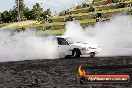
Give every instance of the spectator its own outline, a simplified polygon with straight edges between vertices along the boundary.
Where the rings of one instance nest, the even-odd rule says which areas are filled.
[[[105,0],[105,4],[109,4],[111,1],[112,0]]]
[[[19,29],[17,29],[18,34],[21,30],[20,27]]]
[[[96,22],[99,22],[100,21],[100,17],[97,17],[96,20]]]
[[[25,32],[23,31],[27,30],[23,27],[21,29],[21,31]]]
[[[70,16],[66,18],[65,21],[73,21],[75,19],[71,16]]]
[[[88,10],[88,12],[94,12],[96,10],[92,7],[94,6],[90,6]]]

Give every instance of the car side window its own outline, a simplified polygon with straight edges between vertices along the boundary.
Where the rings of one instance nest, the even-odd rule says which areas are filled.
[[[68,42],[63,38],[57,38],[58,44],[61,45],[68,45]]]

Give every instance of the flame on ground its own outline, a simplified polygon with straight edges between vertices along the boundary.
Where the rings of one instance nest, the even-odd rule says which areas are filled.
[[[84,69],[83,69],[81,65],[80,64],[78,71],[80,76],[82,76],[86,75],[86,73]]]

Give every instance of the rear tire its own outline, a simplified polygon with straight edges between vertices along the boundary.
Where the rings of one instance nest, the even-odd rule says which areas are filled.
[[[81,54],[80,55],[80,50],[78,49],[74,49],[72,53],[72,56],[75,58],[79,58]]]
[[[93,53],[90,53],[90,57],[93,57],[91,58],[95,57],[95,52],[91,52]]]

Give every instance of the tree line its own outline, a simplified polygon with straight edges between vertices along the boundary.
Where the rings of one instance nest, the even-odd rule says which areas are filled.
[[[25,6],[24,1],[25,0],[19,0],[19,7],[18,4],[18,0],[15,0],[15,4],[16,3],[14,7],[8,11],[6,9],[4,12],[0,12],[0,23],[4,23],[15,22],[19,20],[19,16],[18,16],[20,13],[20,19],[21,21],[26,20],[36,20],[40,21],[46,19],[51,16],[51,12],[50,9],[48,9],[45,11],[43,11],[43,8],[39,5],[41,4],[37,3],[35,5],[34,4],[32,9],[29,9],[29,8]]]

